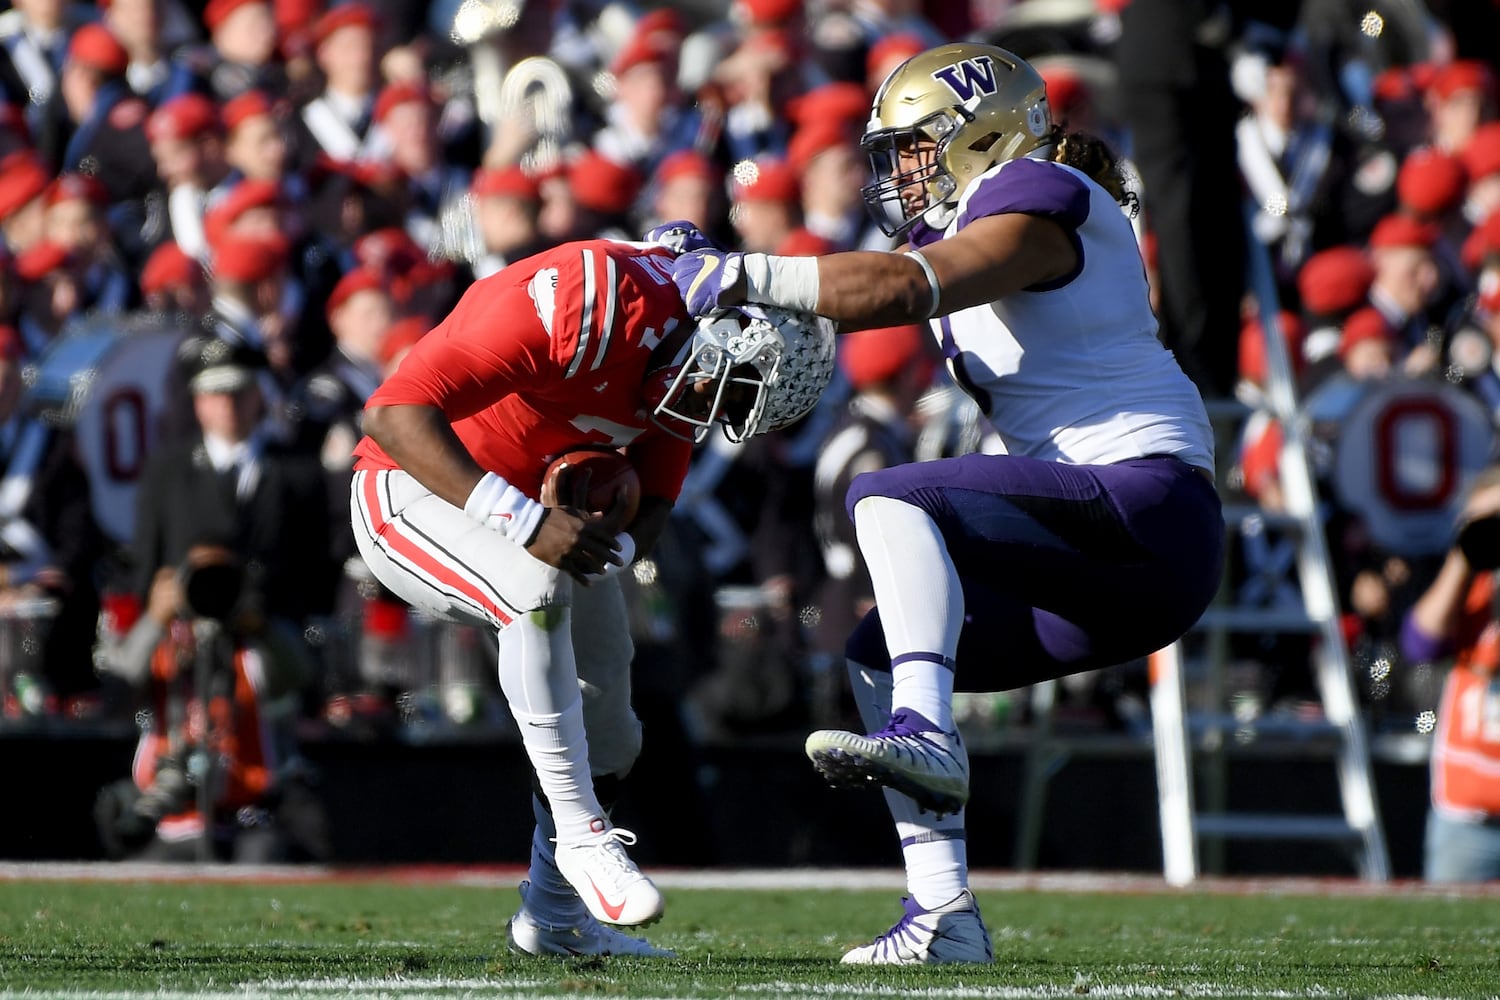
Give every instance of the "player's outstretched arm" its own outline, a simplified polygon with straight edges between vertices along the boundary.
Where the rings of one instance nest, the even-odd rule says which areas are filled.
[[[690,312],[699,315],[747,301],[818,313],[838,322],[842,332],[916,322],[984,303],[1068,275],[1078,264],[1078,252],[1063,226],[1047,218],[1010,212],[976,220],[957,233],[915,251],[850,251],[816,258],[700,251],[684,254],[674,263],[674,279]]]

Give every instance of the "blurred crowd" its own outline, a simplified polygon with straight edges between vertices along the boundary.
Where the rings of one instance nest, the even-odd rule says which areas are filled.
[[[945,39],[978,38],[1015,50],[1043,73],[1056,119],[1105,138],[1135,164],[1139,240],[1166,338],[1210,400],[1239,399],[1249,418],[1222,438],[1223,488],[1273,515],[1283,507],[1277,460],[1281,429],[1265,410],[1268,334],[1282,337],[1312,425],[1347,624],[1374,699],[1408,708],[1391,676],[1398,621],[1440,563],[1465,482],[1490,460],[1500,405],[1500,100],[1493,59],[1500,13],[1492,3],[1175,3],[1164,0],[682,0],[672,3],[577,0],[105,0],[96,5],[17,0],[0,14],[0,687],[4,720],[132,717],[166,723],[136,707],[190,676],[227,635],[225,700],[242,695],[273,719],[332,727],[506,727],[486,637],[412,614],[360,566],[347,516],[350,462],[364,400],[474,281],[560,241],[601,236],[632,239],[661,221],[687,218],[728,247],[796,256],[887,245],[860,200],[869,167],[858,145],[875,88],[895,64]],[[701,446],[668,537],[629,577],[642,714],[676,713],[688,739],[727,739],[849,720],[839,660],[847,632],[871,601],[842,503],[851,476],[880,465],[994,447],[977,413],[949,384],[932,338],[914,327],[840,338],[841,375],[813,415],[786,431],[737,445],[715,437]],[[1250,532],[1238,546],[1229,599],[1255,607],[1297,602],[1294,562],[1283,542]],[[1263,635],[1237,641],[1267,704],[1308,695],[1305,642]],[[1271,323],[1245,290],[1242,231],[1267,248],[1278,298]],[[1109,681],[1077,696],[1106,722],[1117,721],[1129,682]]]

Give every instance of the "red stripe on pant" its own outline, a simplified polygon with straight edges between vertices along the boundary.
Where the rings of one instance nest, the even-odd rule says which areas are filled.
[[[395,521],[386,520],[380,508],[376,477],[379,473],[367,472],[364,479],[365,506],[376,534],[395,554],[400,555],[437,582],[460,593],[489,612],[504,626],[513,619],[470,581],[435,558],[417,542],[401,533]]]

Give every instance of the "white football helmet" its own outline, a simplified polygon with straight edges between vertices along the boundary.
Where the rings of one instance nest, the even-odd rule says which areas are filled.
[[[861,190],[868,210],[887,236],[900,235],[921,219],[937,230],[949,224],[959,196],[970,181],[997,163],[1024,156],[1052,141],[1053,126],[1043,79],[1027,62],[1005,49],[976,43],[957,43],[935,47],[910,58],[892,70],[875,95],[870,119],[860,145],[870,157],[875,180]],[[920,184],[926,196],[919,207],[909,208],[901,198],[902,190]]]
[[[668,366],[647,379],[645,390],[653,421],[673,435],[700,442],[715,424],[723,425],[727,438],[735,442],[791,424],[811,410],[831,380],[835,366],[835,332],[832,322],[819,316],[769,306],[745,305],[718,311],[702,319]],[[712,384],[704,390],[697,387],[704,382]]]

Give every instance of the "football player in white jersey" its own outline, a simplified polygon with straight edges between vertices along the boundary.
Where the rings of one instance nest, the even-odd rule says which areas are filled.
[[[807,738],[807,755],[834,785],[883,785],[902,845],[910,888],[903,918],[886,933],[843,956],[847,963],[904,964],[993,960],[992,945],[967,883],[963,808],[969,794],[969,764],[951,712],[955,679],[972,690],[1006,689],[1141,657],[1177,638],[1199,617],[1220,582],[1224,527],[1213,479],[1212,435],[1199,392],[1159,341],[1144,270],[1125,205],[1131,205],[1111,152],[1096,139],[1054,128],[1040,75],[1005,49],[952,43],[915,55],[892,71],[878,91],[862,142],[875,171],[864,200],[886,232],[907,242],[892,252],[849,252],[808,259],[701,249],[678,257],[673,277],[695,315],[744,300],[815,311],[851,330],[928,320],[954,378],[979,404],[1005,443],[1007,455],[976,454],[885,469],[855,478],[846,501],[879,605],[854,631],[845,647],[849,672],[868,734],[823,730]]]

